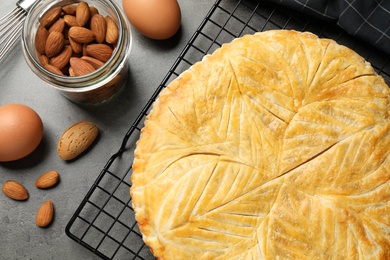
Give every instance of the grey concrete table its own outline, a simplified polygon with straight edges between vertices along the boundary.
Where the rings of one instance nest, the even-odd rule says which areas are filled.
[[[7,163],[0,163],[0,185],[11,178],[23,183],[29,192],[30,198],[23,202],[13,201],[0,192],[0,259],[98,259],[95,255],[66,236],[64,228],[111,155],[117,151],[128,129],[168,71],[213,4],[213,0],[179,0],[182,13],[182,22],[181,33],[174,41],[168,42],[153,41],[142,36],[133,29],[133,44],[130,57],[130,74],[124,91],[115,101],[103,106],[84,106],[73,103],[43,82],[31,71],[24,59],[20,43],[15,46],[13,50],[0,65],[0,105],[11,103],[20,103],[30,106],[41,116],[44,126],[44,136],[42,142],[33,154],[19,161]],[[100,128],[100,138],[94,147],[87,153],[73,162],[64,162],[57,156],[56,147],[61,133],[70,125],[81,120],[90,120]],[[47,199],[51,199],[55,207],[55,220],[49,228],[43,229],[35,226],[35,215],[40,205]],[[54,189],[40,190],[34,187],[34,183],[38,176],[53,168],[60,173],[61,182]],[[0,17],[15,8],[16,1],[7,0],[2,2]]]

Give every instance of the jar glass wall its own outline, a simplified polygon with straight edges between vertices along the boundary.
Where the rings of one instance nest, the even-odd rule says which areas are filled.
[[[128,72],[128,57],[130,53],[132,40],[130,26],[121,8],[112,0],[82,0],[90,6],[96,7],[100,14],[104,16],[110,16],[115,22],[118,28],[119,32],[118,40],[111,56],[103,66],[88,74],[81,76],[62,76],[55,74],[44,68],[39,59],[39,54],[35,46],[35,41],[36,33],[42,18],[49,10],[59,6],[64,6],[72,4],[76,4],[80,1],[70,0],[38,0],[31,8],[27,16],[22,33],[22,43],[24,55],[27,62],[30,67],[35,74],[44,81],[61,92],[64,96],[73,101],[80,103],[97,103],[109,100],[123,88]]]

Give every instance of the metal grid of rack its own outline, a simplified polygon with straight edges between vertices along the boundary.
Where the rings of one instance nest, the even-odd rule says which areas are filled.
[[[75,241],[90,250],[103,259],[153,259],[153,255],[144,243],[136,222],[131,204],[131,199],[129,194],[131,170],[131,163],[133,159],[133,151],[145,118],[162,89],[183,72],[206,55],[211,53],[223,44],[243,35],[273,29],[293,29],[299,31],[309,31],[325,38],[330,38],[353,49],[373,65],[378,74],[382,75],[387,83],[390,84],[390,56],[350,36],[335,26],[326,24],[282,8],[262,0],[218,0],[213,6],[152,96],[133,123],[124,138],[118,152],[110,158],[67,225],[66,234]]]

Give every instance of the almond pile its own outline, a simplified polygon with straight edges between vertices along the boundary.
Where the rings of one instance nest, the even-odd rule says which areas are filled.
[[[39,54],[39,61],[44,68],[56,74],[63,76],[81,76],[92,72],[102,66],[111,56],[116,45],[119,35],[118,28],[114,20],[109,16],[104,16],[100,14],[96,7],[90,6],[85,2],[80,2],[77,4],[68,5],[61,7],[56,7],[47,12],[42,18],[35,37],[35,47]]]
[[[67,128],[60,137],[57,150],[60,157],[64,160],[72,160],[80,155],[90,147],[97,137],[99,133],[99,130],[96,125],[88,121],[84,120],[76,123]],[[8,197],[14,200],[21,201],[26,201],[29,197],[29,192],[21,183],[15,180],[8,180],[3,184],[2,189],[3,193]],[[46,200],[39,208],[36,214],[36,225],[40,227],[46,227],[50,225],[54,217],[54,206],[51,200]],[[49,189],[54,187],[58,184],[60,177],[59,173],[55,170],[49,170],[38,177],[35,182],[34,186],[39,189]]]
[[[23,201],[29,199],[29,194],[26,188],[22,184],[17,181],[13,180],[7,180],[3,185],[2,190],[5,195],[14,200]],[[37,212],[36,217],[36,225],[40,227],[47,227],[52,222],[54,214],[54,208],[53,204],[51,200],[47,200],[40,206]],[[59,176],[58,172],[54,170],[50,170],[39,177],[35,182],[35,186],[40,189],[46,189],[54,187],[59,181]]]

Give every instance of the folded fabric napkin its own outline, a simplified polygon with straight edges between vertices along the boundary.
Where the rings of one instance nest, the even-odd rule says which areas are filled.
[[[390,55],[390,0],[272,0],[273,2],[278,4],[324,20],[334,22],[348,33],[358,38],[362,39]]]

